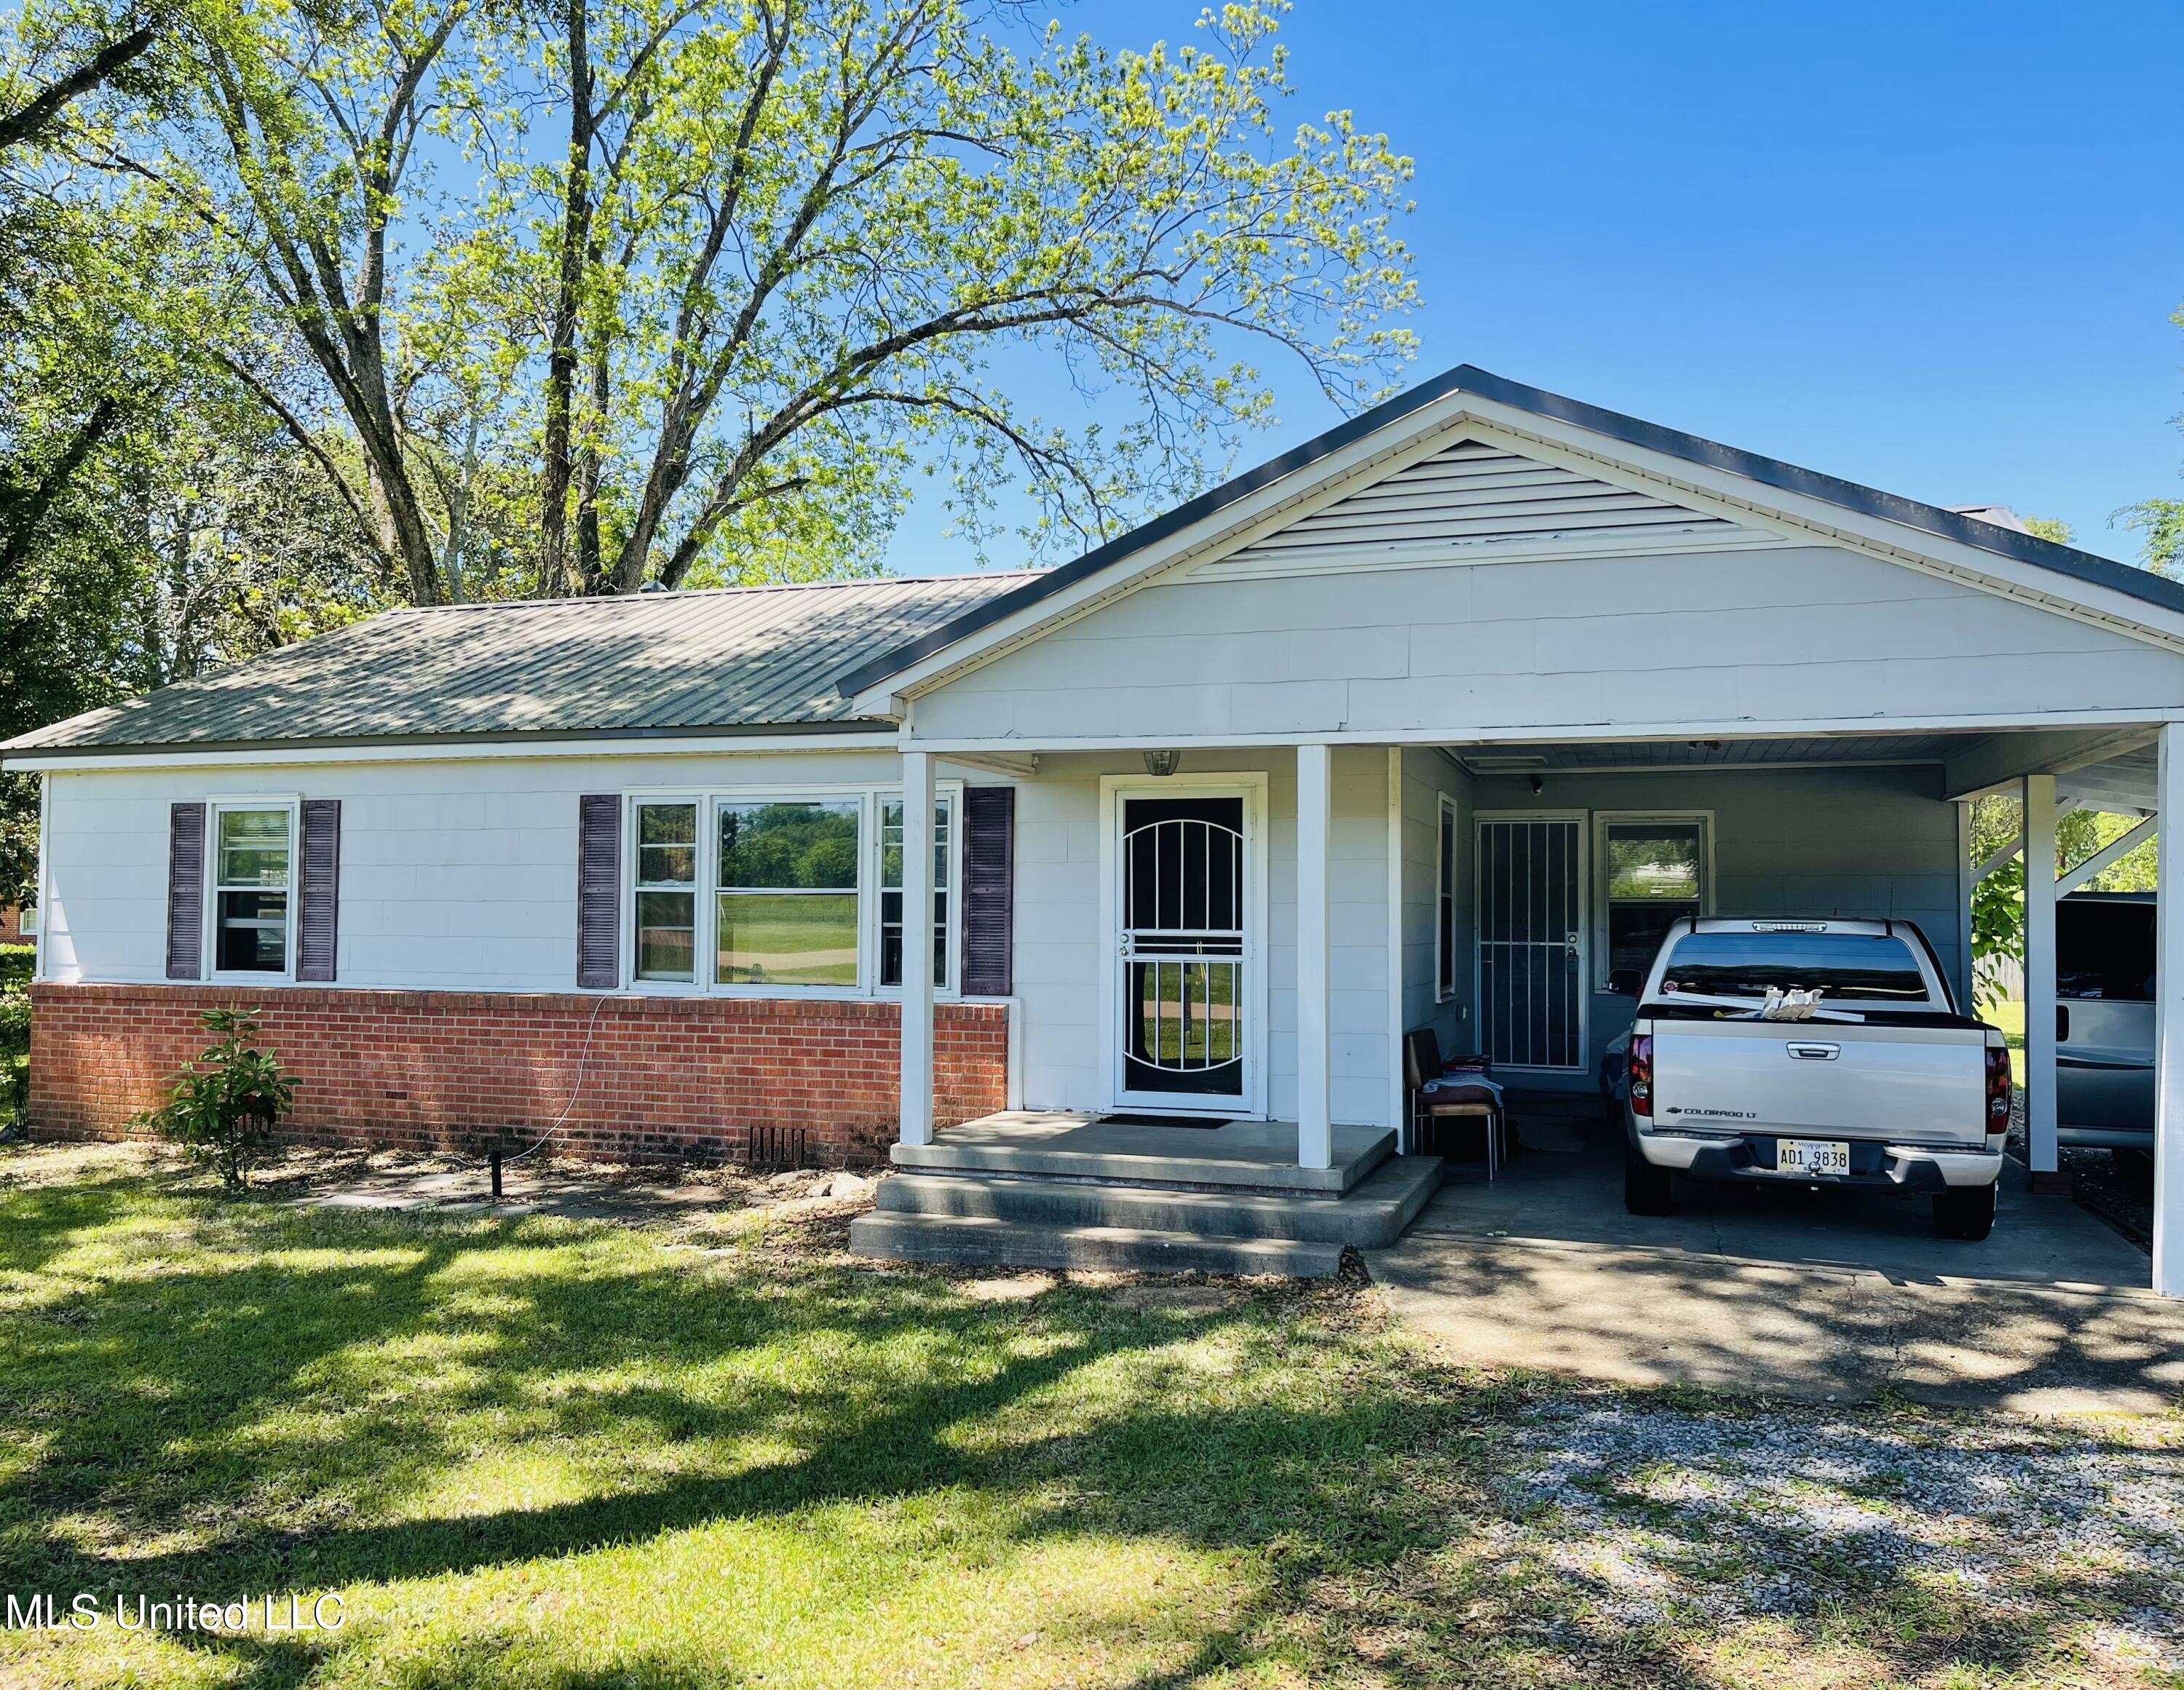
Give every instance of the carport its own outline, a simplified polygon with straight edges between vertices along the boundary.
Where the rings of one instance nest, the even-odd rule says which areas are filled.
[[[2146,1288],[2146,1255],[2098,1218],[2060,1195],[2035,1193],[2021,1167],[2005,1176],[1995,1235],[1982,1245],[1936,1239],[1917,1200],[1797,1187],[1694,1187],[1671,1219],[1632,1218],[1621,1208],[1618,1145],[1607,1121],[1527,1107],[1518,1100],[1519,1131],[1530,1143],[1490,1185],[1459,1172],[1396,1248],[1368,1254],[1368,1266],[1396,1312],[1437,1337],[1459,1360],[1485,1367],[1550,1369],[1630,1385],[1682,1384],[1773,1397],[1856,1401],[1892,1392],[1935,1403],[2030,1411],[2161,1411],[2184,1394],[2184,1307]]]
[[[921,808],[940,765],[968,762],[1016,785],[1021,1098],[1028,1111],[1191,1113],[1269,1126],[1303,1171],[1332,1169],[1343,1131],[1407,1134],[1402,1040],[1430,1026],[1446,1054],[1479,1050],[1518,1088],[1593,1096],[1602,1050],[1630,1013],[1613,976],[1649,959],[1669,912],[1915,920],[1970,997],[1968,801],[1997,789],[2023,793],[2026,861],[2052,862],[2056,816],[2074,803],[2119,807],[2147,820],[2184,798],[2184,586],[1995,522],[1878,492],[1462,367],[875,659],[839,682],[857,714],[897,723],[907,804]],[[2028,1186],[2056,1184],[2054,876],[2039,873],[2029,893]],[[935,1140],[932,994],[905,934],[901,1160]],[[2158,943],[2160,1137],[2184,1146],[2184,932],[2164,905]],[[1213,827],[1223,841],[1220,885],[1178,920],[1132,854],[1144,841]],[[2153,1283],[2184,1297],[2184,1151],[2159,1158]],[[905,844],[903,897],[918,903],[933,889],[931,854]],[[2184,873],[2176,842],[2159,835],[2164,878]]]

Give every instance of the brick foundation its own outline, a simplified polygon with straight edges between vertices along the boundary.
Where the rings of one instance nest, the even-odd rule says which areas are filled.
[[[298,1081],[295,1113],[282,1130],[298,1141],[475,1150],[496,1132],[520,1141],[543,1132],[567,1109],[554,1148],[572,1154],[629,1159],[744,1153],[752,1128],[802,1128],[814,1159],[837,1164],[881,1160],[895,1132],[898,1092],[898,1006],[889,1003],[282,988],[255,993],[227,987],[34,985],[29,1119],[33,1131],[58,1136],[125,1137],[132,1115],[161,1101],[161,1083],[211,1042],[198,1019],[209,1007],[256,1007],[269,1044]],[[1007,1006],[967,1002],[936,1005],[936,1122],[950,1125],[1006,1107]]]

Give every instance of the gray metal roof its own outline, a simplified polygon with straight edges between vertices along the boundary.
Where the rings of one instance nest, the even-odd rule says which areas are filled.
[[[835,683],[841,674],[1027,581],[1022,572],[644,594],[616,598],[493,603],[394,611],[217,672],[32,731],[0,746],[8,755],[174,748],[199,750],[296,743],[398,743],[428,739],[685,734],[860,726]]]
[[[2176,612],[2184,610],[2184,583],[1955,509],[1933,506],[1756,454],[1517,382],[1466,364],[1450,370],[1227,481],[1068,563],[1050,569],[876,657],[841,676],[842,689],[851,696],[1078,582],[1118,564],[1288,475],[1296,475],[1379,430],[1391,426],[1454,394],[1469,394],[1543,418],[1559,420],[1613,440],[1802,495],[2047,570],[2067,580],[2107,588]]]

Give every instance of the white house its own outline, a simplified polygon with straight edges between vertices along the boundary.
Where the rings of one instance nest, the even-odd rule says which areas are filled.
[[[255,1003],[304,1083],[298,1129],[426,1141],[557,1133],[577,1148],[669,1153],[788,1130],[845,1157],[882,1149],[926,1172],[1075,1173],[1067,1133],[1111,1113],[1229,1121],[1214,1131],[1128,1126],[1157,1234],[1191,1232],[1190,1190],[1382,1192],[1396,1226],[1421,1183],[1382,1161],[1404,1124],[1401,1037],[1424,1026],[1527,1086],[1589,1089],[1632,1003],[1607,988],[1676,913],[1913,918],[1970,993],[1964,799],[2022,785],[2030,862],[2050,862],[2055,816],[2075,803],[2153,814],[2184,790],[2184,587],[2109,560],[1463,369],[1456,370],[1056,570],[404,612],[13,741],[6,764],[46,777],[32,1117],[52,1130],[114,1131],[193,1042],[192,1013],[209,1001]],[[2184,931],[2164,910],[2157,1286],[2184,1295]],[[2055,1170],[2054,1030],[2032,1015],[2027,1057],[2032,1168]],[[2034,877],[2027,1000],[2053,997],[2053,886]],[[899,1224],[996,1231],[1018,1248],[1035,1220],[952,1199]]]

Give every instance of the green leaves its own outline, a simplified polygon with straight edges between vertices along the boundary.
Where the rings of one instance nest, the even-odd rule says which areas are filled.
[[[215,1165],[229,1191],[242,1189],[248,1169],[270,1150],[274,1125],[292,1107],[294,1087],[273,1053],[256,1048],[260,1029],[254,1011],[218,1008],[203,1013],[203,1026],[221,1037],[198,1056],[198,1065],[175,1076],[167,1104],[137,1118],[137,1123],[186,1148],[193,1157]]]
[[[344,489],[414,597],[516,587],[520,558],[484,572],[462,563],[482,515],[536,560],[535,590],[573,592],[872,570],[920,475],[948,476],[957,524],[975,547],[990,544],[1011,482],[1039,512],[1022,545],[1034,554],[1089,545],[1201,486],[1272,408],[1253,346],[1294,359],[1345,409],[1369,402],[1414,347],[1395,318],[1414,299],[1408,253],[1396,234],[1411,164],[1340,111],[1281,132],[1277,109],[1290,95],[1275,6],[1234,5],[1204,16],[1190,44],[1117,52],[1053,28],[1024,50],[985,7],[957,0],[754,0],[703,9],[678,0],[566,0],[529,12],[469,0],[406,0],[341,22],[267,7],[245,37],[209,49],[194,122],[161,133],[159,178],[198,184],[210,218],[318,377],[313,413],[343,417],[369,485]],[[1060,424],[1033,413],[1020,395],[1051,375],[1130,420]]]

